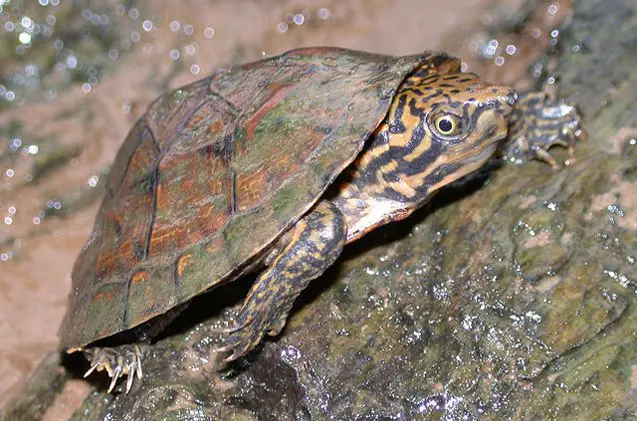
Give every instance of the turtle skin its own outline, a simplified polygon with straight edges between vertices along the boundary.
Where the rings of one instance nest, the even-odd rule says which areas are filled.
[[[512,89],[482,81],[477,75],[460,72],[460,61],[444,54],[426,54],[399,58],[331,48],[294,50],[273,58],[216,72],[208,78],[172,92],[157,100],[133,129],[118,154],[94,231],[74,267],[70,305],[61,329],[62,347],[69,352],[80,350],[92,361],[91,370],[106,371],[111,377],[110,391],[121,376],[127,375],[126,392],[131,389],[134,374],[140,378],[144,349],[135,341],[112,348],[95,347],[95,342],[131,330],[141,342],[148,342],[154,335],[139,327],[154,323],[156,332],[194,296],[254,269],[261,271],[227,333],[226,345],[218,349],[230,362],[246,354],[267,335],[279,335],[297,295],[336,260],[344,247],[380,225],[405,218],[444,186],[478,169],[495,153],[510,129],[511,151],[521,158],[533,157],[547,161],[547,149],[554,144],[572,147],[582,133],[575,108],[547,97],[522,96],[523,107],[513,107],[520,98]]]

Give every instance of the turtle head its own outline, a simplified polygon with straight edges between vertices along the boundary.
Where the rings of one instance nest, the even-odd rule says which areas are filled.
[[[421,79],[415,84],[408,84],[398,91],[387,118],[387,142],[392,158],[399,162],[400,182],[403,192],[413,192],[409,202],[421,202],[433,192],[482,166],[496,150],[498,141],[506,137],[509,118],[518,95],[510,88],[489,83],[470,73],[452,73],[447,74],[435,74]]]

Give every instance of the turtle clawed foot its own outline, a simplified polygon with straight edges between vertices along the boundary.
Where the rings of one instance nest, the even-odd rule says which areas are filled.
[[[132,344],[109,348],[98,348],[100,347],[88,348],[83,351],[87,359],[91,362],[91,366],[84,375],[85,378],[95,371],[106,371],[111,380],[107,393],[110,393],[114,388],[119,378],[127,376],[125,392],[128,393],[132,386],[134,377],[141,379],[143,375],[141,361],[143,354],[141,348],[136,344]]]
[[[522,94],[516,105],[510,126],[509,139],[504,155],[521,159],[535,159],[545,162],[555,169],[561,168],[559,164],[549,152],[550,147],[557,145],[567,148],[569,156],[567,164],[573,162],[576,143],[585,140],[586,133],[581,124],[582,119],[574,105],[556,99],[544,92]]]
[[[232,353],[223,360],[226,362],[231,362],[245,355],[261,341],[265,333],[260,327],[261,323],[253,319],[247,323],[241,323],[235,322],[232,327],[224,330],[224,333],[229,333],[226,345],[216,349],[216,352],[223,353],[230,352]]]
[[[229,356],[223,359],[226,362],[231,362],[245,355],[253,349],[262,340],[265,335],[275,336],[279,334],[285,325],[289,310],[288,306],[284,305],[279,307],[273,306],[251,306],[249,300],[237,317],[232,326],[222,331],[229,334],[225,346],[216,349],[216,352],[222,353],[231,352]],[[267,311],[270,309],[274,309],[274,311]]]

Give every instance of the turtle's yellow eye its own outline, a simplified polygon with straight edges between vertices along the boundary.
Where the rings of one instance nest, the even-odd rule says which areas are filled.
[[[455,115],[451,114],[445,114],[435,118],[433,122],[433,129],[439,134],[443,136],[453,136],[458,135],[461,131],[461,122],[460,118]]]

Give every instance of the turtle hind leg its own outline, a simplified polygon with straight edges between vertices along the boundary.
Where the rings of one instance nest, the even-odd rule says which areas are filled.
[[[143,355],[144,346],[139,344],[126,344],[114,347],[91,347],[83,350],[85,357],[90,361],[91,365],[89,369],[84,375],[85,379],[94,371],[106,371],[111,379],[107,394],[111,392],[115,386],[119,378],[127,376],[125,392],[128,393],[131,389],[134,377],[141,379],[143,374],[141,362]]]
[[[232,327],[226,330],[229,335],[225,346],[216,351],[221,352],[233,351],[224,361],[232,361],[244,355],[257,345],[266,334],[275,336],[283,329],[288,314],[295,300],[312,279],[319,277],[336,259],[340,254],[344,245],[347,231],[344,217],[338,208],[331,202],[323,200],[304,217],[295,224],[290,241],[275,258],[268,268],[261,273],[249,293]]]

